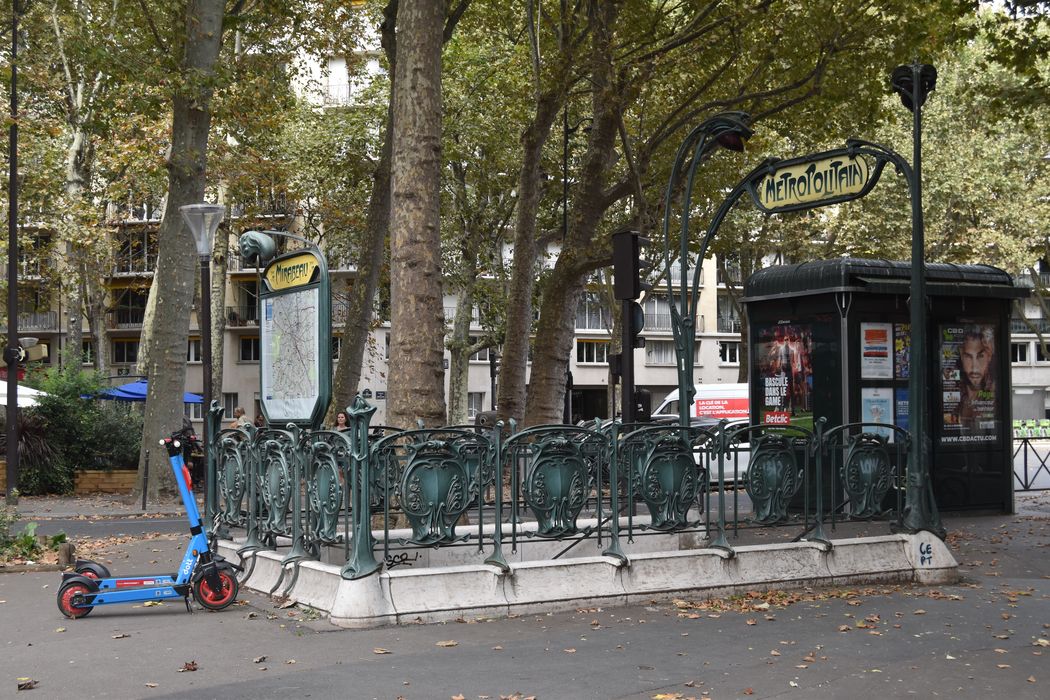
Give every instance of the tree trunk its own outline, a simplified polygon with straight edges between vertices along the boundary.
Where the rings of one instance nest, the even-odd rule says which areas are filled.
[[[523,135],[523,158],[518,181],[518,197],[511,279],[508,297],[505,341],[497,397],[497,406],[500,418],[506,420],[511,418],[520,421],[524,418],[526,399],[526,378],[533,311],[532,299],[536,277],[537,250],[535,241],[536,217],[540,201],[542,151],[560,107],[560,101],[554,93],[548,93],[537,101],[535,118]]]
[[[357,263],[356,282],[349,287],[347,300],[348,310],[345,328],[341,340],[340,355],[333,382],[332,399],[325,422],[330,425],[334,424],[336,413],[350,405],[359,388],[365,351],[372,328],[372,321],[377,288],[385,253],[390,221],[390,177],[393,122],[393,87],[395,83],[397,62],[395,32],[398,2],[394,0],[384,8],[384,20],[381,26],[382,44],[390,66],[391,92],[383,136],[380,159],[373,174],[373,186],[369,202],[363,243]]]
[[[471,277],[467,275],[465,288],[459,294],[449,343],[450,361],[447,425],[462,425],[468,420],[469,362],[471,355],[478,350],[474,348],[469,334],[472,317],[474,284]]]
[[[441,133],[441,53],[445,3],[441,0],[416,0],[398,7],[398,55],[393,92],[393,118],[391,174],[391,359],[388,386],[388,419],[394,426],[409,427],[418,419],[433,427],[445,421],[443,350],[444,342],[440,225]]]
[[[210,278],[211,284],[210,334],[211,348],[211,367],[212,399],[222,401],[224,357],[224,343],[226,323],[225,307],[226,297],[226,275],[228,267],[229,247],[229,232],[223,225],[217,232],[212,253]],[[202,343],[207,337],[205,329],[201,329]],[[202,367],[202,372],[210,371],[208,367]],[[203,407],[206,416],[209,407]]]
[[[540,320],[537,326],[532,371],[529,383],[525,420],[526,426],[562,422],[568,365],[568,360],[571,356],[575,337],[575,312],[584,286],[581,276],[564,266],[561,271],[556,268],[545,286],[540,309]]]
[[[85,277],[88,271],[83,259],[84,255],[83,246],[76,241],[67,241],[66,250],[66,267],[68,275],[62,282],[68,291],[67,300],[67,324],[65,346],[62,361],[67,362],[73,361],[79,366],[83,348],[83,321]],[[66,179],[63,187],[71,205],[85,196],[86,185],[90,179],[90,139],[78,121],[76,115],[70,115],[68,120],[73,129],[72,139],[66,154]],[[73,229],[77,228],[76,215],[72,213],[69,217],[69,226]]]
[[[220,52],[224,8],[224,0],[190,0],[186,12],[186,31],[180,80],[187,84],[173,98],[171,145],[166,165],[168,170],[168,196],[158,236],[158,260],[150,295],[153,308],[146,345],[148,387],[137,493],[141,493],[146,452],[150,453],[150,471],[154,475],[150,482],[148,495],[154,497],[172,490],[173,478],[165,451],[157,447],[157,441],[181,427],[183,415],[182,399],[185,382],[185,358],[191,309],[199,264],[192,238],[186,231],[179,212],[179,206],[202,201],[204,197],[212,88],[208,85]]]

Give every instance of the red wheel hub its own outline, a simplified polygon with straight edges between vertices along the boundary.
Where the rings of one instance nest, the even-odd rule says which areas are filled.
[[[214,590],[210,587],[206,577],[202,579],[199,587],[201,595],[212,605],[218,606],[228,602],[234,594],[234,588],[232,579],[230,574],[224,571],[221,571],[217,574],[220,580],[221,585],[219,590]]]
[[[89,613],[91,609],[90,607],[77,607],[74,603],[74,597],[78,595],[88,594],[92,591],[84,584],[78,583],[66,587],[61,596],[62,609],[72,618],[79,618]]]

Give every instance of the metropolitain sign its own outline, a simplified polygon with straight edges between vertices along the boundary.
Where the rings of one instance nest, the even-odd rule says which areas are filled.
[[[747,188],[757,207],[765,213],[774,213],[813,208],[847,201],[864,196],[876,185],[885,162],[877,160],[872,164],[867,158],[853,154],[848,148],[784,161],[771,161],[768,169],[760,173],[747,184]]]

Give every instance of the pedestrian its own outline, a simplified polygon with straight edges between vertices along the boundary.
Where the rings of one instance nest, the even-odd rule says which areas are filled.
[[[349,419],[348,414],[344,411],[340,411],[336,414],[335,423],[333,429],[337,431],[344,431],[349,429]]]
[[[261,414],[257,414],[254,421],[255,428],[266,428],[266,422],[265,417]]]
[[[233,419],[230,425],[230,428],[235,429],[245,427],[252,424],[246,416],[246,412],[243,407],[237,406],[233,412]]]

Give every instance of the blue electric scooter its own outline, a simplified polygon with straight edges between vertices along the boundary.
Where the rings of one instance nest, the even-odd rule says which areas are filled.
[[[235,572],[243,570],[212,551],[193,494],[189,470],[186,466],[182,452],[183,443],[193,444],[197,438],[185,429],[159,442],[166,451],[189,519],[191,539],[177,573],[130,577],[113,577],[104,565],[88,560],[77,560],[74,572],[65,572],[57,597],[58,608],[66,617],[76,619],[88,615],[95,606],[183,598],[188,611],[192,610],[188,599],[191,594],[204,608],[219,611],[235,602],[240,587]]]

